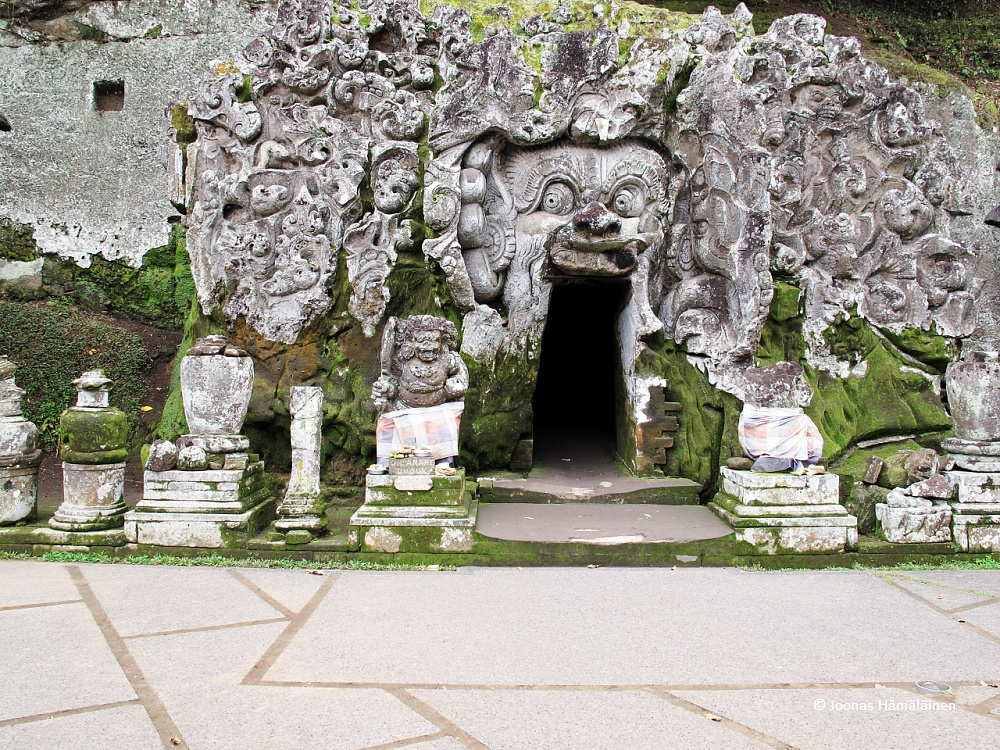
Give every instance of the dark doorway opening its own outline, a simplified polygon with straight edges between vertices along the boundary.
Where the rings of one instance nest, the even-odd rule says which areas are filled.
[[[607,461],[615,453],[616,389],[621,363],[617,333],[618,318],[625,301],[628,284],[583,281],[557,284],[553,288],[542,344],[538,378],[533,401],[534,425],[534,456],[536,464],[559,461],[578,455],[587,455]]]

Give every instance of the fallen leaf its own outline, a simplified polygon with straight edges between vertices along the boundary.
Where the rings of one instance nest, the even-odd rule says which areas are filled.
[[[944,598],[942,597],[944,596],[935,596],[934,598],[939,600]]]
[[[589,564],[588,567],[590,569],[595,569],[600,567],[600,565],[598,564]]]
[[[321,576],[325,574],[322,571],[314,569],[308,569],[305,571],[309,574],[317,575]]]
[[[140,407],[140,411],[144,412],[148,412],[152,410],[153,407],[146,405],[144,405]]]
[[[96,353],[96,349],[91,349],[86,353],[90,356],[92,356]]]
[[[874,685],[875,689],[884,689],[885,687],[886,686],[877,683]]]
[[[710,720],[713,721],[717,722],[721,722],[722,718],[716,715],[709,713],[705,713],[704,716]]]
[[[965,623],[966,621],[963,619],[958,619],[957,622],[961,623]]]
[[[181,743],[181,739],[176,737],[172,737],[174,738],[171,738],[171,743],[174,745],[180,745]]]

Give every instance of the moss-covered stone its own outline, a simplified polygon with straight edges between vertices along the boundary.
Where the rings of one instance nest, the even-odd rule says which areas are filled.
[[[35,260],[39,255],[33,239],[34,233],[32,227],[5,219],[0,219],[0,258],[12,261],[26,261]]]
[[[127,456],[126,445],[128,438],[128,420],[125,413],[113,407],[98,411],[72,407],[63,413],[60,420],[60,456],[62,460],[74,463],[101,464],[123,462]]]

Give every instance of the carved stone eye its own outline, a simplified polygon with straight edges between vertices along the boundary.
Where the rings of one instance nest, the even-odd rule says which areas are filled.
[[[627,184],[618,188],[614,194],[610,206],[618,215],[626,218],[638,216],[641,212],[645,205],[645,197],[644,192],[640,186],[633,184]]]
[[[559,215],[563,215],[572,211],[575,204],[575,195],[572,189],[566,184],[562,182],[554,182],[547,186],[540,203],[540,209],[549,213]]]

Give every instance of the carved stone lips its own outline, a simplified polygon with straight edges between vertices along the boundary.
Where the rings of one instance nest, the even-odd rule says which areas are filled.
[[[548,250],[552,263],[563,272],[576,275],[622,276],[632,271],[640,254],[651,244],[652,236],[647,234],[630,237],[595,237],[582,235],[568,226],[556,232],[551,238],[548,244]]]

